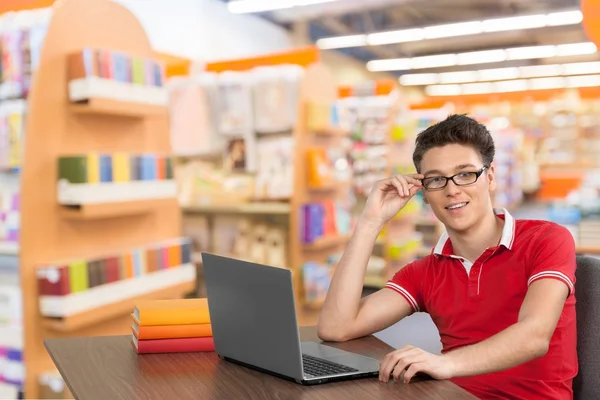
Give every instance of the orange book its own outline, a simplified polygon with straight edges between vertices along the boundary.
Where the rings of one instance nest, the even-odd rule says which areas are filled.
[[[140,326],[134,315],[132,315],[133,320],[132,329],[133,334],[140,340],[159,339],[183,338],[200,337],[212,337],[212,324],[172,325]]]
[[[181,247],[178,243],[177,245],[172,245],[168,247],[168,255],[169,267],[177,267],[181,265],[182,264],[181,257]]]
[[[138,321],[140,326],[180,325],[209,324],[210,322],[208,303],[207,298],[193,298],[191,299],[175,299],[153,300],[139,300],[134,303],[134,318]]]
[[[134,272],[133,257],[131,253],[126,253],[124,256],[123,264],[124,272],[124,278],[126,279],[133,278],[134,276]]]

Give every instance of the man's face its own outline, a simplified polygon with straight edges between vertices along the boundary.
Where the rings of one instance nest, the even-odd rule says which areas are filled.
[[[430,205],[434,213],[438,218],[448,229],[463,233],[477,223],[491,207],[490,191],[495,190],[494,169],[493,164],[482,173],[475,182],[462,186],[457,185],[450,179],[443,189],[423,189],[424,198]],[[425,153],[422,160],[420,170],[425,179],[440,176],[450,177],[456,174],[463,173],[455,178],[457,182],[467,182],[468,173],[478,172],[485,166],[477,152],[472,147],[456,144],[450,144],[445,146],[432,148]],[[436,182],[443,182],[443,179],[437,179]]]

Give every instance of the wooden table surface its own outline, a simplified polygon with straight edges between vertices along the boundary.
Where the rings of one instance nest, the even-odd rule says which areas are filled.
[[[49,339],[45,341],[46,348],[75,398],[84,400],[101,399],[161,399],[226,399],[300,399],[304,400],[343,399],[407,399],[452,400],[475,399],[472,395],[448,381],[421,380],[407,384],[390,382],[381,384],[376,377],[311,386],[305,386],[221,360],[214,352],[136,355],[129,336],[96,337]],[[394,349],[372,336],[352,341],[330,345],[379,359]],[[301,327],[301,339],[319,341],[315,327]]]

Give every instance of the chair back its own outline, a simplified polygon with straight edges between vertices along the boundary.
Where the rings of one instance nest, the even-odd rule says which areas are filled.
[[[575,287],[577,322],[577,337],[578,343],[577,348],[579,363],[579,372],[573,383],[574,400],[588,400],[600,397],[600,259],[587,256],[577,256],[576,282]]]

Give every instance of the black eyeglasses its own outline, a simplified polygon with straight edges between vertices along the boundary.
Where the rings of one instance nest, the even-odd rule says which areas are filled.
[[[439,190],[445,188],[449,180],[451,180],[458,186],[465,186],[470,185],[476,182],[481,175],[488,167],[484,166],[479,170],[475,172],[461,172],[449,177],[442,176],[438,176],[428,177],[421,180],[424,188],[428,190]]]

